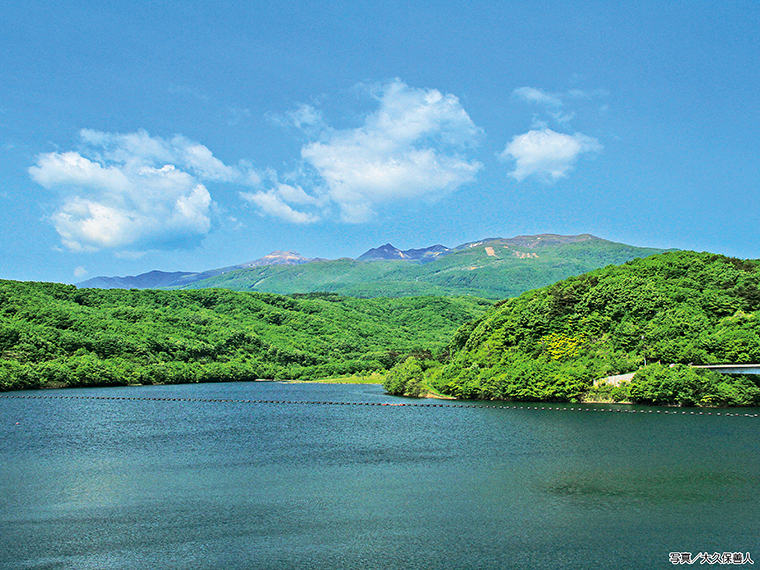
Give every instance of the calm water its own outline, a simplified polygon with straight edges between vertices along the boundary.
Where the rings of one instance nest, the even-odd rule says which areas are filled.
[[[249,403],[234,402],[71,399],[0,399],[0,569],[332,569],[671,568],[668,552],[749,552],[757,565],[760,559],[760,417],[509,409]],[[404,402],[382,394],[381,386],[259,383],[233,383],[34,392],[28,395],[219,399],[275,399],[353,402]]]

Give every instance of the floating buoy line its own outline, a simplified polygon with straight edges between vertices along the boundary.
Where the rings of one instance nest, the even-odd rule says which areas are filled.
[[[101,396],[59,395],[34,395],[0,394],[0,398],[13,399],[59,399],[82,400],[138,401],[186,402],[252,404],[320,405],[361,406],[401,407],[414,408],[465,408],[562,411],[605,413],[632,413],[682,415],[704,415],[713,416],[758,418],[760,414],[744,413],[689,411],[671,409],[667,410],[608,408],[567,407],[566,405],[550,405],[538,406],[494,404],[419,403],[355,402],[298,400],[238,399],[145,397]]]

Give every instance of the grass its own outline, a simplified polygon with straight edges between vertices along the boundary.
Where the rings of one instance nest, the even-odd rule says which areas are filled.
[[[303,381],[294,381],[297,382],[319,383],[338,384],[382,384],[385,378],[384,374],[373,372],[374,373],[363,375],[353,375]]]

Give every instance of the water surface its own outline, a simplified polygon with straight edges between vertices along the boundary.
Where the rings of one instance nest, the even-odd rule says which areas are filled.
[[[11,393],[45,398],[0,398],[0,568],[6,569],[334,569],[669,568],[669,552],[748,552],[760,564],[760,419],[757,410],[713,410],[711,415],[663,413],[663,409],[619,407],[643,412],[601,412],[614,406],[537,405],[541,408],[379,406],[241,402],[247,400],[386,403],[417,402],[384,395],[380,385],[231,383]]]

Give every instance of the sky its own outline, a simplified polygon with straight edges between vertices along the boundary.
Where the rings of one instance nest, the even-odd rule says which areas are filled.
[[[388,242],[402,249],[544,233],[593,235],[630,245],[708,251],[744,258],[760,258],[760,4],[756,0],[619,2],[586,0],[447,1],[283,0],[274,1],[110,0],[4,0],[0,23],[0,279],[76,283],[95,276],[135,275],[149,271],[199,271],[249,262],[278,249],[324,258],[354,257]]]

